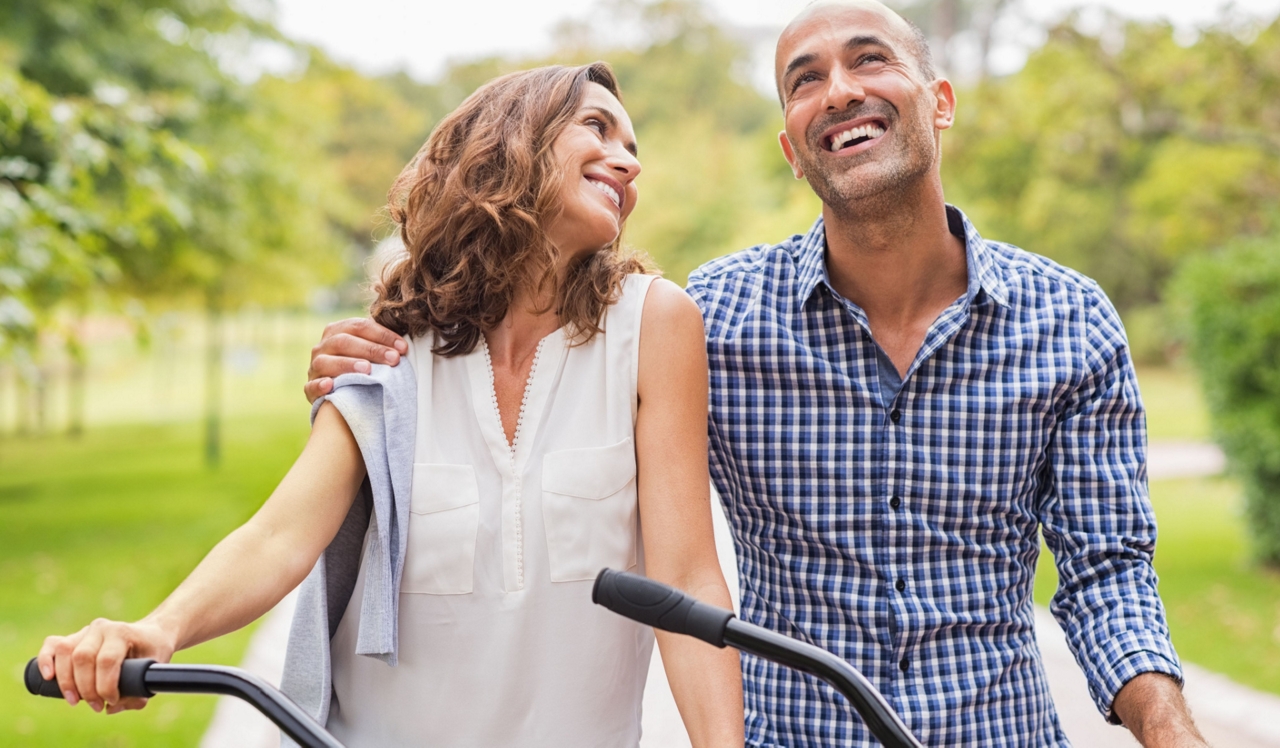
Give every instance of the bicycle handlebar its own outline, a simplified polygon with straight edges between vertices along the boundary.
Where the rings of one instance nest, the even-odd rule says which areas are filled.
[[[266,682],[240,669],[219,666],[160,664],[151,659],[127,659],[122,666],[120,680],[121,696],[149,698],[159,693],[192,693],[230,695],[249,702],[303,748],[344,748],[341,744],[298,705]],[[44,680],[37,665],[37,659],[28,661],[24,680],[28,691],[34,695],[63,698],[56,680]]]
[[[592,601],[620,615],[668,632],[689,635],[721,648],[727,645],[752,654],[818,677],[837,689],[848,699],[874,736],[888,748],[923,748],[880,693],[855,667],[825,650],[737,619],[732,612],[695,600],[679,590],[635,574],[604,568],[597,577],[592,594]]]

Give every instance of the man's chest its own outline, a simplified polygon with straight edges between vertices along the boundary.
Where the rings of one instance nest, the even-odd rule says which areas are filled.
[[[1042,469],[1074,370],[1070,351],[1053,344],[1051,329],[1001,326],[979,317],[969,320],[944,339],[924,342],[933,349],[917,363],[896,394],[886,392],[874,341],[864,328],[827,314],[782,323],[758,322],[742,335],[710,340],[712,447],[735,472],[748,510],[754,502],[802,519],[829,510],[843,523],[874,523],[885,516],[885,502],[912,500],[919,519],[943,526],[969,523],[1020,504],[1027,511],[1046,478]]]

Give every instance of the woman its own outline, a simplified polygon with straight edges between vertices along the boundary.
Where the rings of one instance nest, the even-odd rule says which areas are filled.
[[[99,620],[69,637],[49,637],[38,659],[45,678],[56,676],[67,700],[114,712],[144,705],[136,700],[119,701],[115,682],[125,657],[171,658],[172,652],[230,632],[258,618],[302,581],[282,687],[349,746],[632,746],[639,742],[641,697],[652,644],[650,631],[590,604],[591,581],[601,567],[634,568],[719,606],[731,604],[712,541],[705,437],[707,379],[701,315],[676,285],[642,274],[644,264],[620,248],[622,226],[637,202],[634,134],[607,64],[573,68],[550,67],[504,76],[483,86],[439,125],[390,191],[390,209],[408,253],[383,271],[372,316],[404,336],[410,366],[376,367],[367,375],[349,375],[313,408],[313,432],[301,456],[257,515],[221,542],[165,602],[136,624]],[[737,656],[690,639],[658,634],[668,678],[694,746],[743,745],[741,685]]]

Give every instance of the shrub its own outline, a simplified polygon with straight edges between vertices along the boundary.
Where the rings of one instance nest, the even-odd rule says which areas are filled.
[[[1265,239],[1240,239],[1221,251],[1191,259],[1182,269],[1175,283],[1175,297],[1186,307],[1191,357],[1200,373],[1213,421],[1216,436],[1246,491],[1250,529],[1262,562],[1280,567],[1280,235]]]

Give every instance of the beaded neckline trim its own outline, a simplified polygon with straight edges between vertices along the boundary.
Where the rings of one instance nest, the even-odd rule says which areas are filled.
[[[542,352],[547,338],[543,338],[537,345],[528,375],[524,387],[516,424],[512,440],[507,446],[514,466],[515,457],[521,438],[526,418],[526,408],[532,387],[538,368]],[[492,407],[500,428],[502,430],[502,420],[496,390],[496,383],[491,356],[487,343],[482,339],[484,354],[489,376]],[[502,439],[506,439],[505,430]]]

